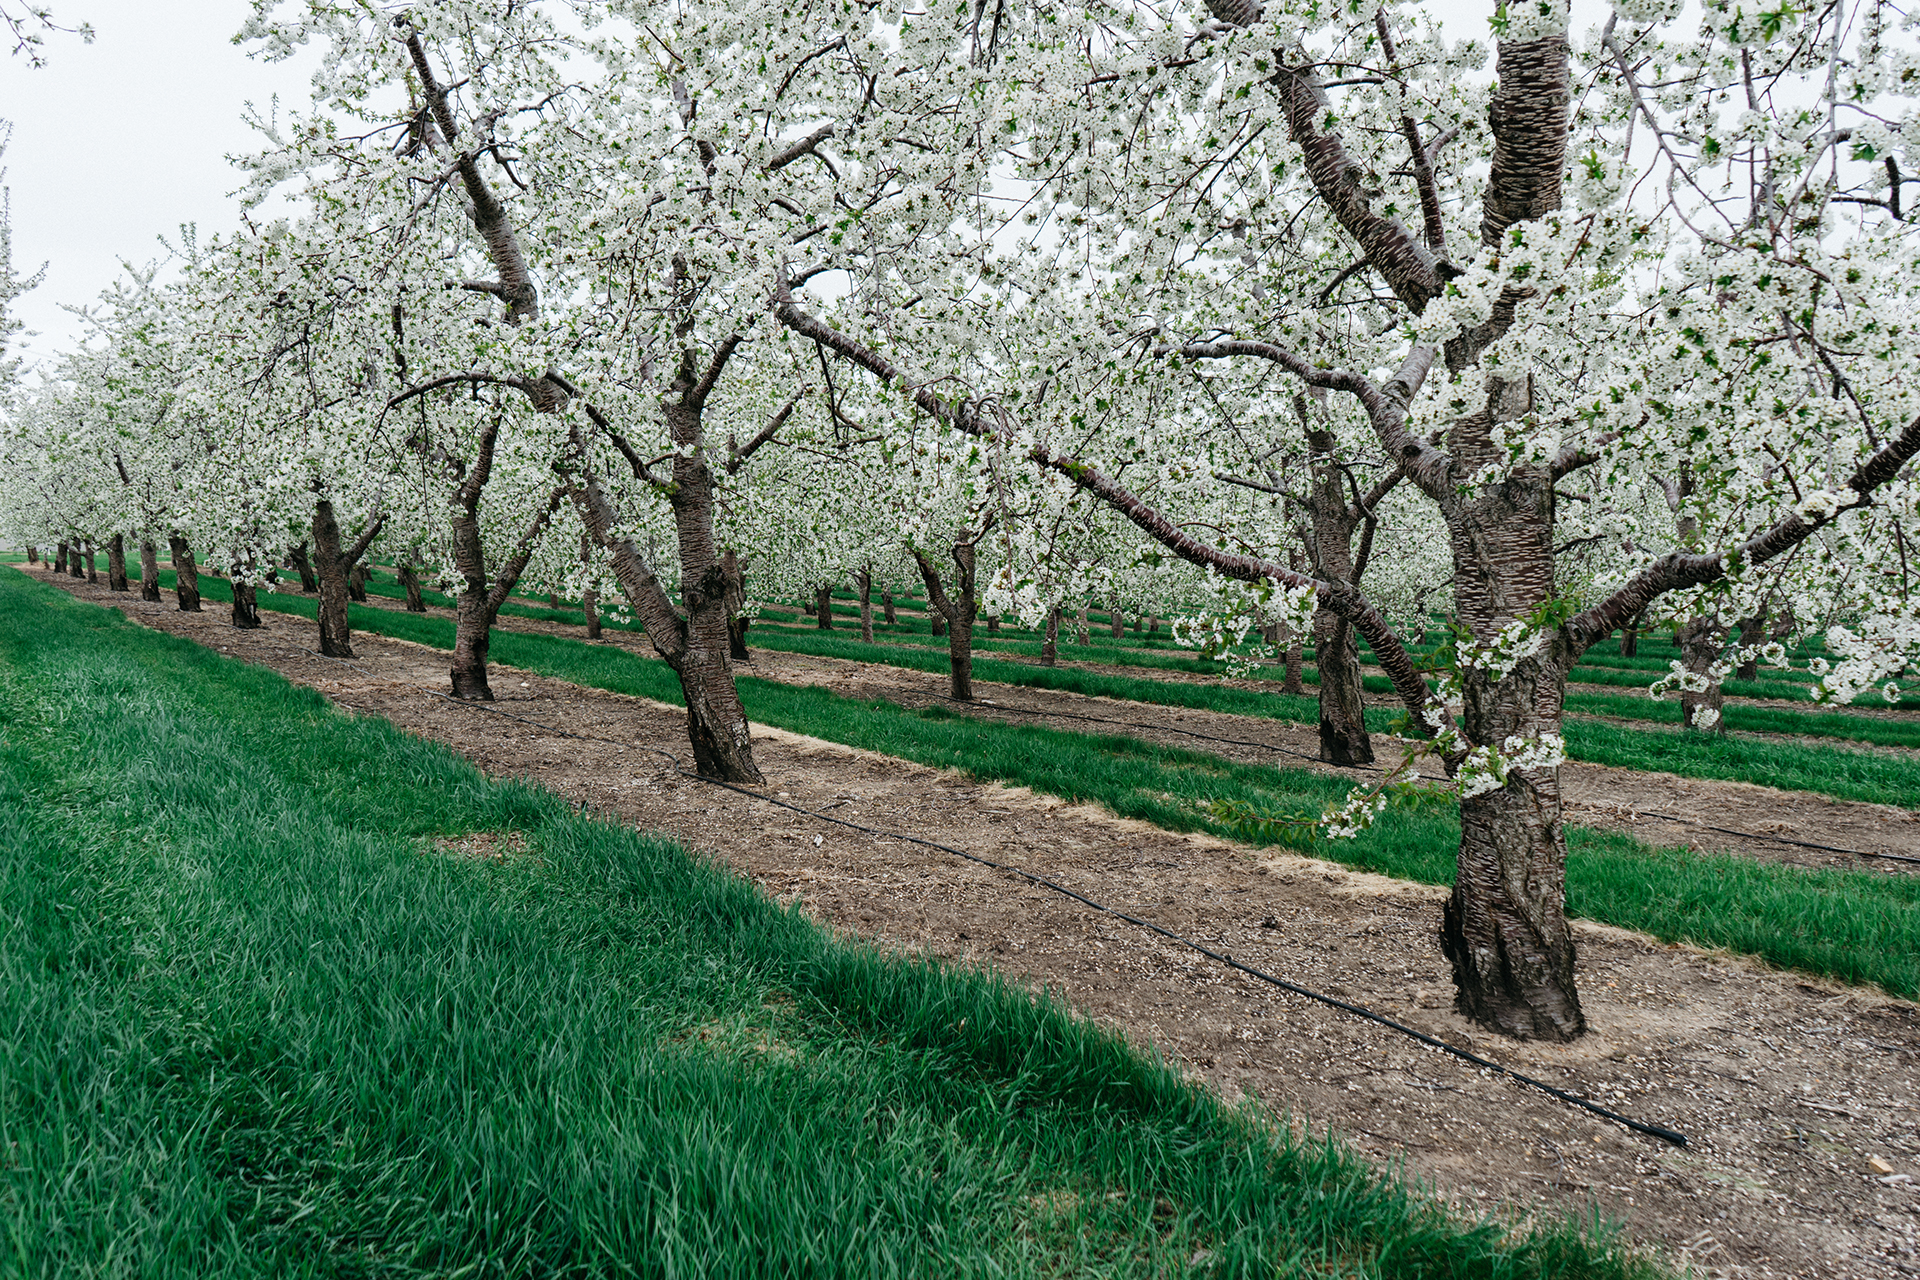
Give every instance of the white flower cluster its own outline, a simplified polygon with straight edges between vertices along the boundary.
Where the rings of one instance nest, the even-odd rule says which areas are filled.
[[[1456,782],[1463,800],[1486,794],[1505,786],[1512,771],[1535,771],[1555,768],[1566,760],[1565,742],[1559,734],[1545,732],[1529,737],[1510,735],[1499,748],[1483,744],[1469,753],[1456,774]]]

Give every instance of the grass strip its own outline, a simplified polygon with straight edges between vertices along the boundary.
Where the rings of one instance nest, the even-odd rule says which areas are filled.
[[[439,746],[331,708],[316,693],[6,573],[0,588],[0,999],[10,1050],[0,1062],[0,1230],[20,1275],[354,1276],[509,1275],[1159,1276],[1195,1273],[1487,1277],[1654,1276],[1654,1266],[1589,1231],[1458,1222],[1429,1197],[1330,1141],[1296,1140],[1250,1112],[1234,1112],[1106,1031],[988,975],[840,941],[676,845],[581,816],[546,791],[489,780]],[[473,832],[526,850],[503,859],[461,856],[443,846]]]
[[[1318,813],[1347,794],[1352,780],[1307,770],[1235,763],[1206,753],[1158,746],[1133,738],[975,720],[937,706],[917,713],[885,700],[855,700],[821,689],[741,676],[738,683],[749,715],[758,722],[989,780],[1023,786],[1179,831],[1201,830],[1258,844],[1296,847],[1354,867],[1426,883],[1451,885],[1459,836],[1455,810],[1396,807],[1354,841],[1300,841],[1285,820]],[[1568,909],[1578,915],[1661,937],[1754,954],[1778,966],[1879,985],[1900,996],[1920,996],[1920,877],[1893,877],[1866,871],[1810,871],[1731,856],[1649,848],[1624,836],[1569,828]],[[491,654],[498,661],[574,683],[679,704],[678,681],[664,663],[617,647],[542,635],[496,631]],[[454,629],[450,619],[366,609],[354,613],[354,625],[449,650]],[[1641,764],[1648,736],[1590,723],[1568,725],[1570,747],[1591,729],[1603,736],[1583,749],[1628,768],[1668,767],[1669,755]],[[1725,760],[1712,752],[1767,744],[1712,743],[1672,733],[1670,749],[1705,748],[1706,758],[1677,761],[1703,769],[1756,770],[1753,758]],[[1874,784],[1868,776],[1849,783],[1864,791]],[[1881,757],[1846,755],[1869,765]]]
[[[1805,744],[1700,735],[1652,728],[1642,729],[1574,718],[1563,726],[1569,757],[1586,762],[1714,780],[1739,781],[1866,802],[1920,809],[1920,761],[1874,753],[1821,748]],[[1164,681],[1067,668],[1046,668],[979,656],[975,661],[975,677],[1021,686],[1310,724],[1318,723],[1317,702],[1311,698],[1207,684]],[[449,650],[453,645],[454,621],[443,615],[405,613],[357,605],[349,606],[352,627]],[[944,653],[805,634],[803,652],[942,673],[948,669]],[[493,660],[545,671],[512,655],[531,652],[524,644],[541,638],[599,653],[604,647],[567,639],[496,630],[490,646]],[[314,619],[317,605],[311,596],[261,593],[260,608]],[[209,602],[230,600],[228,583],[203,575],[202,594]],[[1387,708],[1372,708],[1366,713],[1369,729],[1384,733],[1397,717]],[[677,686],[663,665],[659,666],[667,682],[645,696],[677,701]]]

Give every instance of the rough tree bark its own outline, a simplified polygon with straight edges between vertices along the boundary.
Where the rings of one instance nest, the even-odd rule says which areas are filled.
[[[66,575],[69,557],[69,546],[64,540],[57,543],[56,556],[53,562],[53,572],[57,575]]]
[[[161,598],[161,594],[156,547],[150,539],[143,539],[140,546],[141,562],[141,597],[143,601],[157,603]]]
[[[490,576],[481,530],[480,505],[490,474],[503,415],[496,413],[482,433],[476,454],[453,498],[450,525],[450,549],[463,586],[456,601],[456,632],[450,676],[453,697],[464,700],[493,701],[487,673],[491,628],[524,571],[568,489],[556,485],[511,550]]]
[[[1119,603],[1115,600],[1109,603],[1111,636],[1115,641],[1122,639],[1124,630],[1122,614]]]
[[[356,563],[348,570],[347,583],[350,601],[367,604],[368,596],[366,586],[369,576],[368,567],[363,563]]]
[[[873,643],[872,576],[870,566],[855,573],[855,580],[859,588],[860,628],[862,643]]]
[[[201,612],[201,598],[198,586],[198,576],[193,555],[184,538],[177,531],[169,534],[170,553],[176,576],[176,598],[179,611]]]
[[[818,629],[832,629],[832,598],[833,588],[829,585],[816,587],[815,611]]]
[[[1061,618],[1061,610],[1057,606],[1049,610],[1046,618],[1041,655],[1042,666],[1051,667],[1057,666],[1058,640]]]
[[[127,566],[124,535],[116,531],[108,545],[109,589],[118,592],[128,592],[130,588]]]
[[[39,552],[37,546],[31,545],[26,547],[27,562],[31,565],[39,563]]]
[[[971,701],[972,631],[978,612],[975,577],[976,549],[974,540],[955,542],[950,551],[955,565],[952,594],[947,591],[933,562],[917,549],[912,553],[928,591],[930,612],[947,623],[950,661],[950,697],[962,701]]]
[[[894,598],[890,590],[882,590],[881,601],[884,620],[889,627],[893,627],[896,623],[896,608]]]

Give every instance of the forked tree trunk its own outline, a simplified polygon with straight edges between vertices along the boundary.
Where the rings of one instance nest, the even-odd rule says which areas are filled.
[[[318,596],[317,613],[320,652],[327,657],[353,658],[348,603],[347,566],[342,557],[341,535],[334,509],[329,499],[321,499],[316,502],[311,524]]]
[[[176,576],[176,597],[178,609],[184,611],[201,612],[201,598],[198,585],[198,576],[193,555],[184,538],[176,532],[169,535],[170,552]]]
[[[1719,682],[1711,680],[1708,669],[1721,657],[1725,644],[1725,630],[1714,616],[1702,616],[1691,619],[1680,628],[1675,638],[1681,653],[1682,665],[1688,673],[1708,680],[1707,688],[1701,692],[1682,689],[1680,698],[1684,727],[1689,732],[1725,733],[1723,716],[1724,692]]]
[[[726,587],[726,607],[728,622],[729,654],[732,661],[751,661],[745,638],[751,622],[745,615],[746,601],[744,578],[739,566],[737,553],[729,548],[722,556],[721,565]]]
[[[950,696],[956,700],[971,701],[972,631],[978,612],[978,602],[975,591],[976,548],[972,542],[960,542],[951,548],[955,568],[952,593],[946,590],[932,561],[916,549],[913,554],[927,588],[930,615],[943,620],[947,625],[950,661]]]
[[[130,590],[126,559],[124,534],[116,532],[108,544],[109,587],[111,591],[126,592]]]
[[[831,586],[821,586],[816,589],[816,613],[818,629],[833,629],[832,610],[832,594],[833,590]]]
[[[303,592],[307,594],[315,594],[318,589],[316,574],[305,543],[295,544],[288,555],[288,561],[298,574],[301,582]]]
[[[894,598],[890,590],[883,590],[881,597],[882,610],[885,623],[890,627],[896,625],[896,610]]]
[[[632,541],[617,532],[619,521],[613,502],[596,476],[584,471],[585,446],[577,434],[570,445],[574,465],[584,469],[572,491],[585,526],[610,553],[616,578],[642,622],[651,644],[678,676],[688,711],[688,735],[699,774],[737,783],[765,782],[753,757],[751,732],[733,677],[727,603],[727,581],[713,535],[714,491],[704,445],[702,417],[706,395],[721,370],[719,361],[700,379],[687,353],[672,386],[659,400],[675,450],[671,483],[665,494],[674,513],[680,558],[682,614]]]
[[[150,539],[143,539],[141,543],[141,597],[143,601],[156,603],[160,601],[161,595],[156,547]]]
[[[1058,638],[1061,619],[1061,610],[1057,607],[1049,610],[1046,618],[1041,655],[1042,666],[1053,667],[1057,665]]]
[[[870,569],[863,569],[854,576],[859,588],[860,628],[862,643],[873,643],[872,577]]]
[[[255,585],[246,578],[246,569],[242,566],[234,565],[229,576],[231,591],[231,624],[238,629],[257,629],[262,625],[257,606],[257,594]]]

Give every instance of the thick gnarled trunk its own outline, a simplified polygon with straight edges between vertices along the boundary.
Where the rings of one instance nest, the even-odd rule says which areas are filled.
[[[169,537],[170,553],[176,576],[176,594],[177,606],[180,611],[201,612],[201,597],[198,585],[198,575],[193,555],[183,536],[174,532]]]
[[[1565,915],[1565,841],[1557,767],[1508,770],[1506,784],[1463,798],[1456,882],[1443,916],[1442,946],[1453,968],[1459,1010],[1475,1022],[1514,1037],[1570,1041],[1587,1030],[1575,984],[1575,948]],[[1554,589],[1552,478],[1548,468],[1518,467],[1506,482],[1452,508],[1448,520],[1454,555],[1457,614],[1477,646],[1488,647],[1513,620],[1533,615],[1550,600]],[[1495,668],[1463,662],[1464,727],[1467,744],[1499,750],[1561,733],[1567,654],[1557,650],[1523,659],[1501,678]],[[1463,424],[1455,440],[1470,471],[1486,446],[1487,414]]]

